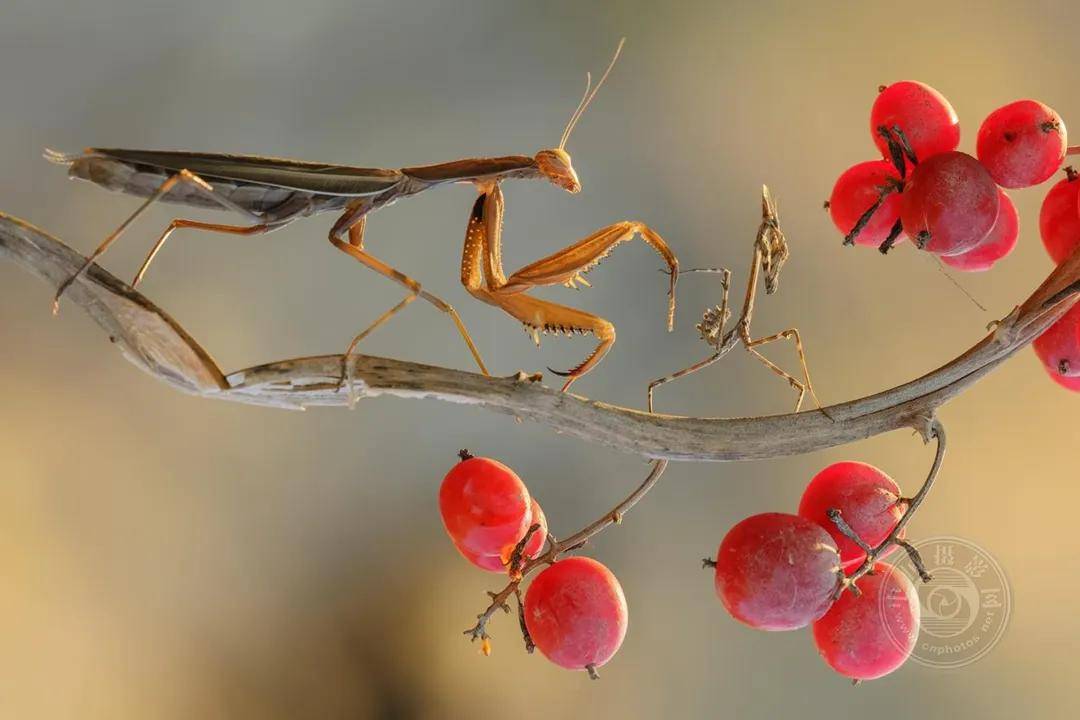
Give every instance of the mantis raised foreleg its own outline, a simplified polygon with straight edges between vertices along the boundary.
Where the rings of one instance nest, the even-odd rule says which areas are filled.
[[[567,378],[563,391],[599,363],[615,342],[615,328],[609,321],[580,310],[529,296],[527,292],[534,287],[561,284],[573,287],[577,283],[587,284],[582,275],[598,264],[619,244],[640,235],[667,263],[670,275],[669,297],[667,317],[669,330],[673,328],[675,301],[674,292],[678,277],[678,261],[665,242],[655,231],[640,222],[624,221],[603,228],[574,244],[517,271],[508,278],[504,275],[501,257],[501,240],[504,199],[498,183],[480,185],[481,193],[474,205],[467,227],[461,270],[462,283],[471,295],[502,310],[523,323],[538,346],[540,333],[593,333],[599,341],[596,349],[580,364],[567,372],[552,371]]]

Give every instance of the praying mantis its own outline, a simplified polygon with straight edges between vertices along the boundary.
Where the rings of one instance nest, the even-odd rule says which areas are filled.
[[[729,296],[731,272],[724,268],[697,268],[684,271],[721,274],[722,297],[721,304],[704,310],[702,322],[696,325],[703,341],[715,351],[709,357],[674,373],[652,381],[647,388],[647,405],[649,413],[653,412],[653,397],[655,388],[703,369],[715,363],[740,344],[775,374],[786,380],[798,393],[794,411],[798,413],[808,391],[819,410],[831,418],[822,407],[811,382],[801,336],[796,328],[790,328],[775,334],[755,339],[751,337],[750,328],[759,281],[763,279],[766,293],[772,295],[778,290],[780,271],[790,255],[786,237],[780,228],[776,204],[768,187],[762,185],[762,220],[755,238],[743,309],[734,327],[725,333],[724,328],[731,315]],[[790,375],[758,351],[759,347],[783,339],[793,340],[803,374],[802,381]]]
[[[365,168],[247,155],[95,148],[71,155],[45,150],[48,161],[69,166],[69,175],[111,189],[147,199],[96,248],[79,271],[59,286],[52,307],[56,314],[60,298],[76,277],[98,259],[155,201],[230,210],[250,218],[251,225],[231,225],[176,218],[160,234],[131,283],[136,287],[174,230],[185,228],[250,237],[280,229],[298,218],[332,211],[341,213],[328,234],[331,244],[368,268],[406,288],[408,295],[353,338],[344,355],[343,367],[361,340],[419,297],[450,317],[482,373],[489,374],[478,349],[456,310],[413,278],[372,255],[364,246],[367,215],[378,209],[445,183],[473,183],[479,194],[468,221],[460,280],[473,297],[499,308],[523,324],[538,346],[540,332],[593,333],[599,343],[587,358],[568,372],[552,371],[567,378],[563,391],[596,366],[616,341],[612,323],[587,312],[529,296],[528,291],[545,285],[589,286],[583,276],[621,243],[639,236],[667,263],[669,275],[667,328],[673,330],[678,260],[660,235],[641,222],[625,221],[606,226],[570,246],[506,276],[501,266],[501,234],[505,204],[500,185],[508,179],[543,179],[574,195],[582,188],[566,148],[571,133],[611,71],[624,45],[622,40],[595,88],[588,73],[585,93],[563,131],[558,147],[538,151],[535,155],[464,159],[431,165],[393,169]]]

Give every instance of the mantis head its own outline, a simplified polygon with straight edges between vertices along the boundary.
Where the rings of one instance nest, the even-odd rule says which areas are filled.
[[[771,295],[777,292],[780,270],[790,255],[786,238],[779,226],[778,216],[775,201],[767,187],[763,185],[762,202],[762,221],[757,238],[757,243],[760,260],[761,269],[764,275],[766,293]]]
[[[535,157],[540,172],[553,184],[573,194],[581,191],[581,184],[571,162],[570,155],[564,150],[560,148],[546,150],[540,150]]]
[[[587,73],[586,91],[567,124],[557,148],[539,151],[535,158],[540,173],[555,185],[571,193],[578,193],[581,189],[581,184],[573,167],[570,156],[565,149],[566,144],[579,119],[587,108],[608,76],[618,58],[625,41],[624,37],[619,43],[611,61],[595,87],[591,86],[591,73]]]

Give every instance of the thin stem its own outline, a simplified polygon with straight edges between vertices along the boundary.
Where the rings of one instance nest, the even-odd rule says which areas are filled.
[[[1075,146],[1071,146],[1066,149],[1066,155],[1075,155],[1080,154],[1080,144]]]
[[[519,618],[527,649],[532,643],[524,623],[524,609],[520,602],[520,586],[525,577],[540,566],[554,564],[561,554],[581,547],[591,538],[612,524],[620,524],[624,514],[634,507],[652,488],[663,474],[668,464],[668,460],[657,460],[648,476],[633,492],[600,518],[576,533],[560,541],[549,534],[546,551],[522,564],[518,572],[513,573],[510,582],[499,592],[489,592],[492,601],[487,608],[477,616],[477,624],[463,632],[472,640],[489,638],[486,628],[488,622],[499,609],[510,612],[508,601],[512,595],[519,599]],[[527,542],[527,538],[523,538],[515,552]]]

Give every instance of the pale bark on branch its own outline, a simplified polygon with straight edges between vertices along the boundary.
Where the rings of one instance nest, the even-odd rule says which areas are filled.
[[[387,395],[408,398],[427,398],[478,406],[547,425],[571,436],[649,458],[706,461],[758,459],[811,452],[906,427],[926,433],[936,408],[966,389],[1025,346],[1072,306],[1080,294],[1080,254],[1078,250],[977,344],[943,366],[905,384],[865,397],[826,408],[832,419],[818,411],[750,418],[704,418],[651,414],[559,392],[521,377],[497,378],[464,371],[366,355],[352,356],[354,392],[359,398]],[[206,351],[169,316],[143,296],[95,264],[68,291],[64,305],[77,304],[87,311],[131,362],[178,389],[201,396],[253,404],[293,408],[317,405],[348,405],[350,393],[341,385],[341,355],[295,358],[224,374]],[[80,266],[85,258],[48,234],[19,219],[0,213],[0,254],[56,286]]]

